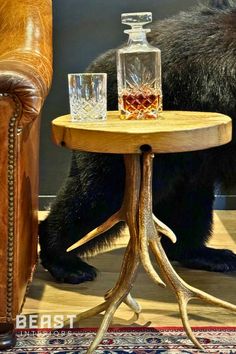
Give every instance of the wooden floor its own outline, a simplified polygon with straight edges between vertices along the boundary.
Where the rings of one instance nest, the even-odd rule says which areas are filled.
[[[106,251],[89,259],[89,263],[98,268],[100,272],[96,280],[78,285],[63,284],[55,282],[48,272],[39,265],[36,272],[23,309],[23,314],[58,314],[66,316],[70,314],[77,314],[102,302],[104,293],[114,285],[118,275],[124,249],[127,243],[127,232],[119,241],[114,249]],[[156,326],[181,326],[181,323],[175,298],[168,288],[163,289],[152,283],[140,266],[139,274],[131,294],[138,300],[143,309],[138,321],[134,319],[132,311],[123,303],[115,314],[113,325],[126,325],[141,326],[145,325]],[[218,297],[236,304],[236,273],[224,274],[185,269],[175,263],[174,267],[181,277],[190,284]],[[190,303],[188,307],[191,326],[236,326],[236,315],[226,310],[195,301]],[[236,252],[236,211],[216,211],[214,218],[214,235],[210,244],[216,248],[228,248]],[[74,322],[74,326],[81,327],[97,327],[101,320],[102,315],[97,316],[78,323]],[[64,321],[65,327],[68,325],[68,321]],[[44,217],[41,212],[40,218]]]

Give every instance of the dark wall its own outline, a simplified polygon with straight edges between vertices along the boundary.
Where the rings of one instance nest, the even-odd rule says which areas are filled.
[[[41,141],[40,168],[40,194],[41,198],[40,208],[44,208],[50,199],[46,197],[56,194],[60,185],[67,174],[69,166],[71,152],[59,147],[55,146],[51,140],[51,135],[50,128],[51,120],[63,114],[69,113],[67,74],[71,72],[83,72],[91,61],[100,54],[109,49],[117,46],[127,39],[123,33],[124,27],[120,22],[120,15],[124,12],[147,11],[152,11],[154,20],[167,17],[197,4],[197,0],[53,0],[54,56],[54,74],[52,88],[43,110],[42,118]]]

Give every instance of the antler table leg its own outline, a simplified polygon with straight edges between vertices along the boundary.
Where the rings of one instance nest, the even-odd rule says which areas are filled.
[[[117,283],[114,288],[107,293],[105,297],[107,301],[108,306],[101,324],[95,337],[86,354],[94,353],[93,352],[96,348],[102,339],[111,321],[116,310],[123,301],[133,305],[138,304],[131,298],[129,293],[135,280],[139,263],[139,255],[138,230],[137,217],[141,175],[140,170],[140,155],[125,155],[126,174],[126,178],[124,200],[121,208],[123,216],[129,228],[130,236],[130,240],[127,248],[125,254],[120,275]],[[140,307],[137,305],[137,310],[140,311]]]
[[[167,226],[162,223],[155,217],[153,217],[152,210],[152,192],[151,188],[152,184],[152,163],[153,155],[150,153],[143,153],[143,173],[140,196],[139,219],[139,231],[140,243],[146,245],[143,247],[141,246],[141,250],[149,244],[155,256],[157,262],[161,270],[166,283],[169,285],[176,295],[179,306],[181,318],[186,332],[189,338],[198,348],[203,349],[202,345],[198,341],[195,337],[192,331],[188,320],[187,303],[192,299],[200,299],[206,302],[231,310],[236,311],[236,306],[230,303],[221,300],[187,284],[184,280],[180,278],[173,268],[168,259],[161,244],[161,237],[158,232],[159,230],[164,235],[169,237],[174,243],[176,239],[174,234]]]
[[[114,313],[122,302],[126,303],[137,315],[141,310],[139,304],[131,297],[130,292],[136,278],[139,263],[141,262],[147,273],[154,282],[161,286],[165,286],[165,284],[159,276],[152,264],[149,253],[149,246],[154,255],[162,273],[165,281],[170,287],[176,295],[179,306],[180,314],[185,330],[189,338],[198,348],[203,349],[203,347],[195,337],[192,331],[188,320],[187,305],[191,299],[200,299],[209,303],[231,310],[236,311],[236,306],[227,302],[221,300],[189,285],[176,273],[169,261],[161,244],[161,236],[169,237],[172,242],[176,242],[176,237],[172,230],[157,218],[152,211],[152,161],[154,156],[151,151],[142,153],[142,163],[139,154],[132,154],[124,156],[126,171],[126,178],[124,198],[121,209],[100,226],[90,232],[68,249],[68,251],[80,246],[104,232],[120,221],[125,221],[128,226],[130,234],[130,239],[123,260],[120,274],[116,285],[105,294],[105,302],[92,309],[78,315],[78,320],[92,316],[105,311],[104,317],[95,337],[86,354],[92,354],[102,339],[112,320]]]

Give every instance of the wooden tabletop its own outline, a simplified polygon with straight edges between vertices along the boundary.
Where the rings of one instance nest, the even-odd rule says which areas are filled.
[[[55,119],[52,122],[52,135],[55,143],[71,149],[77,149],[91,152],[112,153],[141,153],[140,146],[147,145],[151,146],[153,152],[160,153],[179,152],[201,150],[222,145],[231,141],[232,135],[232,125],[231,120],[228,116],[217,113],[196,112],[182,111],[166,111],[162,112],[157,120],[121,120],[117,111],[111,111],[107,113],[107,120],[99,122],[71,122],[71,115],[65,115]]]

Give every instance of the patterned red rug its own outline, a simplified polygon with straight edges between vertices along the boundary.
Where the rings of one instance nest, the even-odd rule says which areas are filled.
[[[194,348],[192,344],[187,338],[185,333],[181,327],[163,327],[159,328],[145,327],[132,328],[128,327],[110,328],[104,339],[94,354],[123,354],[127,353],[132,354],[184,354],[201,353],[236,354],[236,327],[201,327],[193,328],[196,336],[205,349],[204,351]],[[51,330],[47,329],[35,330],[18,330],[17,335],[17,343],[15,348],[0,353],[15,353],[20,354],[29,353],[34,354],[38,353],[49,354],[53,353],[62,354],[85,354],[88,347],[95,334],[96,329],[81,328],[83,329],[69,329]]]

